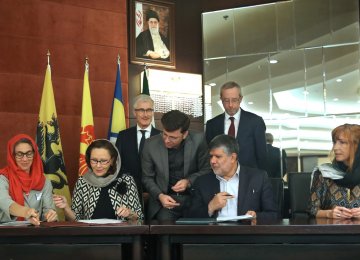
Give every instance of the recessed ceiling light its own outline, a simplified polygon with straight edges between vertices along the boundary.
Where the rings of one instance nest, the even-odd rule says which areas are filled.
[[[335,81],[339,83],[343,81],[342,80],[341,78],[337,78],[339,79],[335,79],[337,80]]]
[[[274,64],[278,63],[278,60],[274,59],[271,59],[269,60],[270,64]]]
[[[253,105],[253,102],[251,101],[248,102],[249,105]]]
[[[339,100],[338,98],[334,98],[333,101],[335,101],[335,102]]]
[[[209,83],[209,86],[213,87],[216,86],[216,83]]]

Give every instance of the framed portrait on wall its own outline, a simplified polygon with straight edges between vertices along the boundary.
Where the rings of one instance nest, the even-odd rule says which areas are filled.
[[[150,66],[157,66],[171,68],[175,68],[175,47],[174,4],[158,0],[154,1],[136,0],[130,0],[130,62],[137,64],[146,64]]]

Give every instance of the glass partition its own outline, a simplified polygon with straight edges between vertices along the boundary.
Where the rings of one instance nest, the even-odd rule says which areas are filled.
[[[202,14],[203,27],[204,61],[205,122],[224,111],[219,98],[219,90],[222,84],[231,80],[240,83],[244,97],[240,106],[263,117],[267,126],[267,130],[273,134],[276,141],[274,145],[286,149],[287,153],[294,156],[300,156],[308,154],[319,155],[327,155],[331,147],[330,131],[338,125],[345,123],[359,123],[360,104],[359,0],[347,0],[345,5],[343,0],[294,0],[250,7],[232,9]]]

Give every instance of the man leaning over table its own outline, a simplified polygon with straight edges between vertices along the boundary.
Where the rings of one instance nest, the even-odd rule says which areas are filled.
[[[149,200],[148,215],[148,219],[167,220],[175,220],[183,216],[183,213],[188,204],[189,194],[189,190],[195,179],[211,170],[208,159],[207,145],[203,134],[189,131],[190,119],[186,114],[177,110],[172,110],[163,115],[161,121],[163,128],[162,134],[146,139],[142,154],[142,180],[144,186],[150,194]]]
[[[198,218],[215,217],[226,217],[237,216],[247,214],[256,217],[277,218],[277,208],[273,196],[272,187],[265,171],[240,165],[237,158],[239,147],[235,138],[228,135],[219,135],[212,140],[209,145],[210,163],[213,172],[198,177],[193,186],[192,190],[191,205],[186,215],[188,217]]]

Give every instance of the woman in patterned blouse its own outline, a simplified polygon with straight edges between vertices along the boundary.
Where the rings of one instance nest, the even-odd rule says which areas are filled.
[[[103,139],[93,141],[87,149],[85,154],[88,171],[77,180],[74,190],[71,209],[64,196],[54,195],[54,202],[57,207],[64,209],[66,220],[100,219],[101,218],[129,220],[143,219],[143,215],[140,204],[136,185],[133,178],[129,175],[120,173],[121,163],[121,159],[118,150],[110,141]]]
[[[312,175],[310,206],[310,214],[313,216],[327,218],[360,218],[360,132],[360,125],[354,124],[345,124],[335,128],[332,132],[332,139],[333,143],[332,154],[333,158],[332,163],[323,164],[315,168]]]

